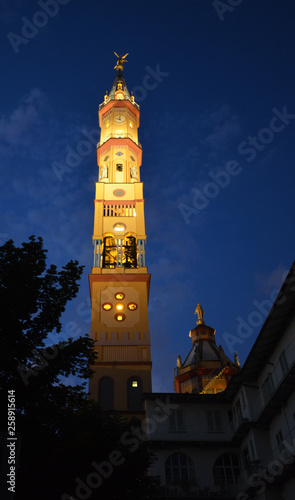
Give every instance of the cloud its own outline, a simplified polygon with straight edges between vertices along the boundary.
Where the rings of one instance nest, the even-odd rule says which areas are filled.
[[[2,191],[0,203],[1,221],[1,234],[7,234],[18,244],[26,240],[31,233],[43,237],[45,247],[49,252],[48,257],[50,262],[63,264],[72,258],[90,266],[92,261],[92,250],[91,238],[93,223],[93,199],[96,168],[95,151],[88,157],[83,158],[78,167],[65,176],[61,183],[52,169],[52,161],[64,162],[68,145],[74,149],[82,138],[81,131],[85,128],[90,131],[94,127],[69,114],[60,116],[56,110],[51,106],[47,97],[41,90],[34,88],[9,112],[0,118],[0,153],[2,157],[0,164]]]
[[[213,129],[204,139],[204,143],[216,150],[224,151],[228,145],[240,132],[240,122],[238,116],[231,114],[230,107],[224,103],[221,107],[211,112],[209,111],[205,113],[204,118],[206,125]]]
[[[33,129],[41,123],[41,117],[47,106],[47,100],[45,94],[37,88],[33,88],[26,97],[22,99],[19,105],[7,116],[2,116],[0,119],[0,141],[4,141],[9,145],[14,145],[26,142],[27,140],[28,134],[31,135]]]

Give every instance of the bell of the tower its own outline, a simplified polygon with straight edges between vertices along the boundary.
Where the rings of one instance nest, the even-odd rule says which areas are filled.
[[[232,375],[239,371],[239,364],[236,357],[233,363],[225,354],[221,344],[218,348],[215,341],[215,330],[204,323],[204,312],[199,303],[195,312],[198,316],[197,326],[189,332],[193,345],[186,359],[182,363],[180,354],[177,359],[177,366],[175,371],[174,384],[176,393],[201,393],[212,394],[222,392],[226,387]]]
[[[110,92],[104,96],[104,101],[99,107],[99,124],[101,128],[101,137],[97,147],[98,181],[96,185],[94,205],[94,230],[93,234],[94,258],[92,272],[89,276],[92,309],[91,336],[95,341],[98,358],[93,368],[95,373],[90,382],[91,397],[99,401],[102,408],[108,410],[115,409],[127,414],[142,413],[141,393],[151,391],[151,375],[150,338],[148,320],[148,299],[150,278],[145,261],[145,249],[146,241],[144,211],[143,185],[140,181],[140,170],[142,158],[142,150],[138,138],[140,111],[138,106],[129,92],[123,74],[123,65],[127,55],[118,58],[115,68],[117,72]]]

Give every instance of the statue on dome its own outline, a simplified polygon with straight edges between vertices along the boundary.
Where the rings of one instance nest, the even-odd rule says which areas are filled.
[[[196,314],[198,315],[198,319],[197,323],[198,325],[203,324],[204,324],[203,315],[204,317],[204,311],[200,304],[198,304],[196,308],[195,313]]]
[[[240,364],[238,355],[236,351],[235,351],[234,355],[234,359],[235,363],[239,368],[240,366]]]

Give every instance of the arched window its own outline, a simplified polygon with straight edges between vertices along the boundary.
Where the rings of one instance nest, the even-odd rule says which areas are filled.
[[[195,481],[195,470],[193,462],[190,457],[183,453],[175,453],[170,455],[166,461],[165,468],[166,484],[174,484],[187,481]]]
[[[100,406],[102,410],[113,410],[114,408],[114,382],[112,378],[110,377],[104,377],[100,379],[99,384],[99,398],[98,398]]]
[[[216,485],[222,485],[237,484],[239,474],[241,474],[238,457],[237,455],[231,453],[227,453],[220,456],[215,462],[213,467],[213,471],[214,481]]]
[[[117,266],[117,247],[116,242],[114,238],[110,236],[108,236],[103,238],[103,258],[102,267],[105,268],[116,268]]]
[[[138,411],[142,410],[142,382],[140,378],[136,376],[134,376],[129,378],[127,382],[128,404],[128,409],[134,411]]]
[[[136,239],[132,236],[128,236],[124,239],[123,254],[123,266],[126,268],[136,268],[137,266],[137,256]]]
[[[103,240],[102,257],[102,267],[105,268],[110,268],[110,269],[118,267],[133,268],[137,268],[137,246],[135,237],[131,236],[128,236],[120,238],[115,238],[111,236],[106,236]]]

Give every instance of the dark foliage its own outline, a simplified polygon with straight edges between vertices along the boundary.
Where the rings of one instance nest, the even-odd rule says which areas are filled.
[[[0,247],[0,301],[1,307],[0,334],[0,351],[1,415],[7,414],[7,391],[13,389],[16,395],[16,425],[20,446],[15,500],[47,500],[79,498],[79,484],[85,483],[84,499],[144,499],[153,498],[154,481],[148,478],[146,471],[152,459],[141,431],[137,438],[132,434],[141,427],[138,422],[127,422],[118,415],[108,415],[100,411],[96,404],[88,400],[84,384],[69,386],[62,384],[59,377],[76,376],[86,379],[92,374],[89,367],[95,360],[93,341],[87,336],[56,343],[48,348],[48,335],[54,331],[57,337],[62,330],[61,317],[69,300],[76,297],[83,268],[75,261],[70,261],[59,272],[54,264],[46,268],[46,251],[43,247],[43,240],[32,237],[18,249],[11,239]],[[86,481],[95,481],[93,462],[99,467],[105,463],[102,475],[96,477],[97,484],[91,489]],[[7,422],[0,426],[3,433],[7,432]]]

